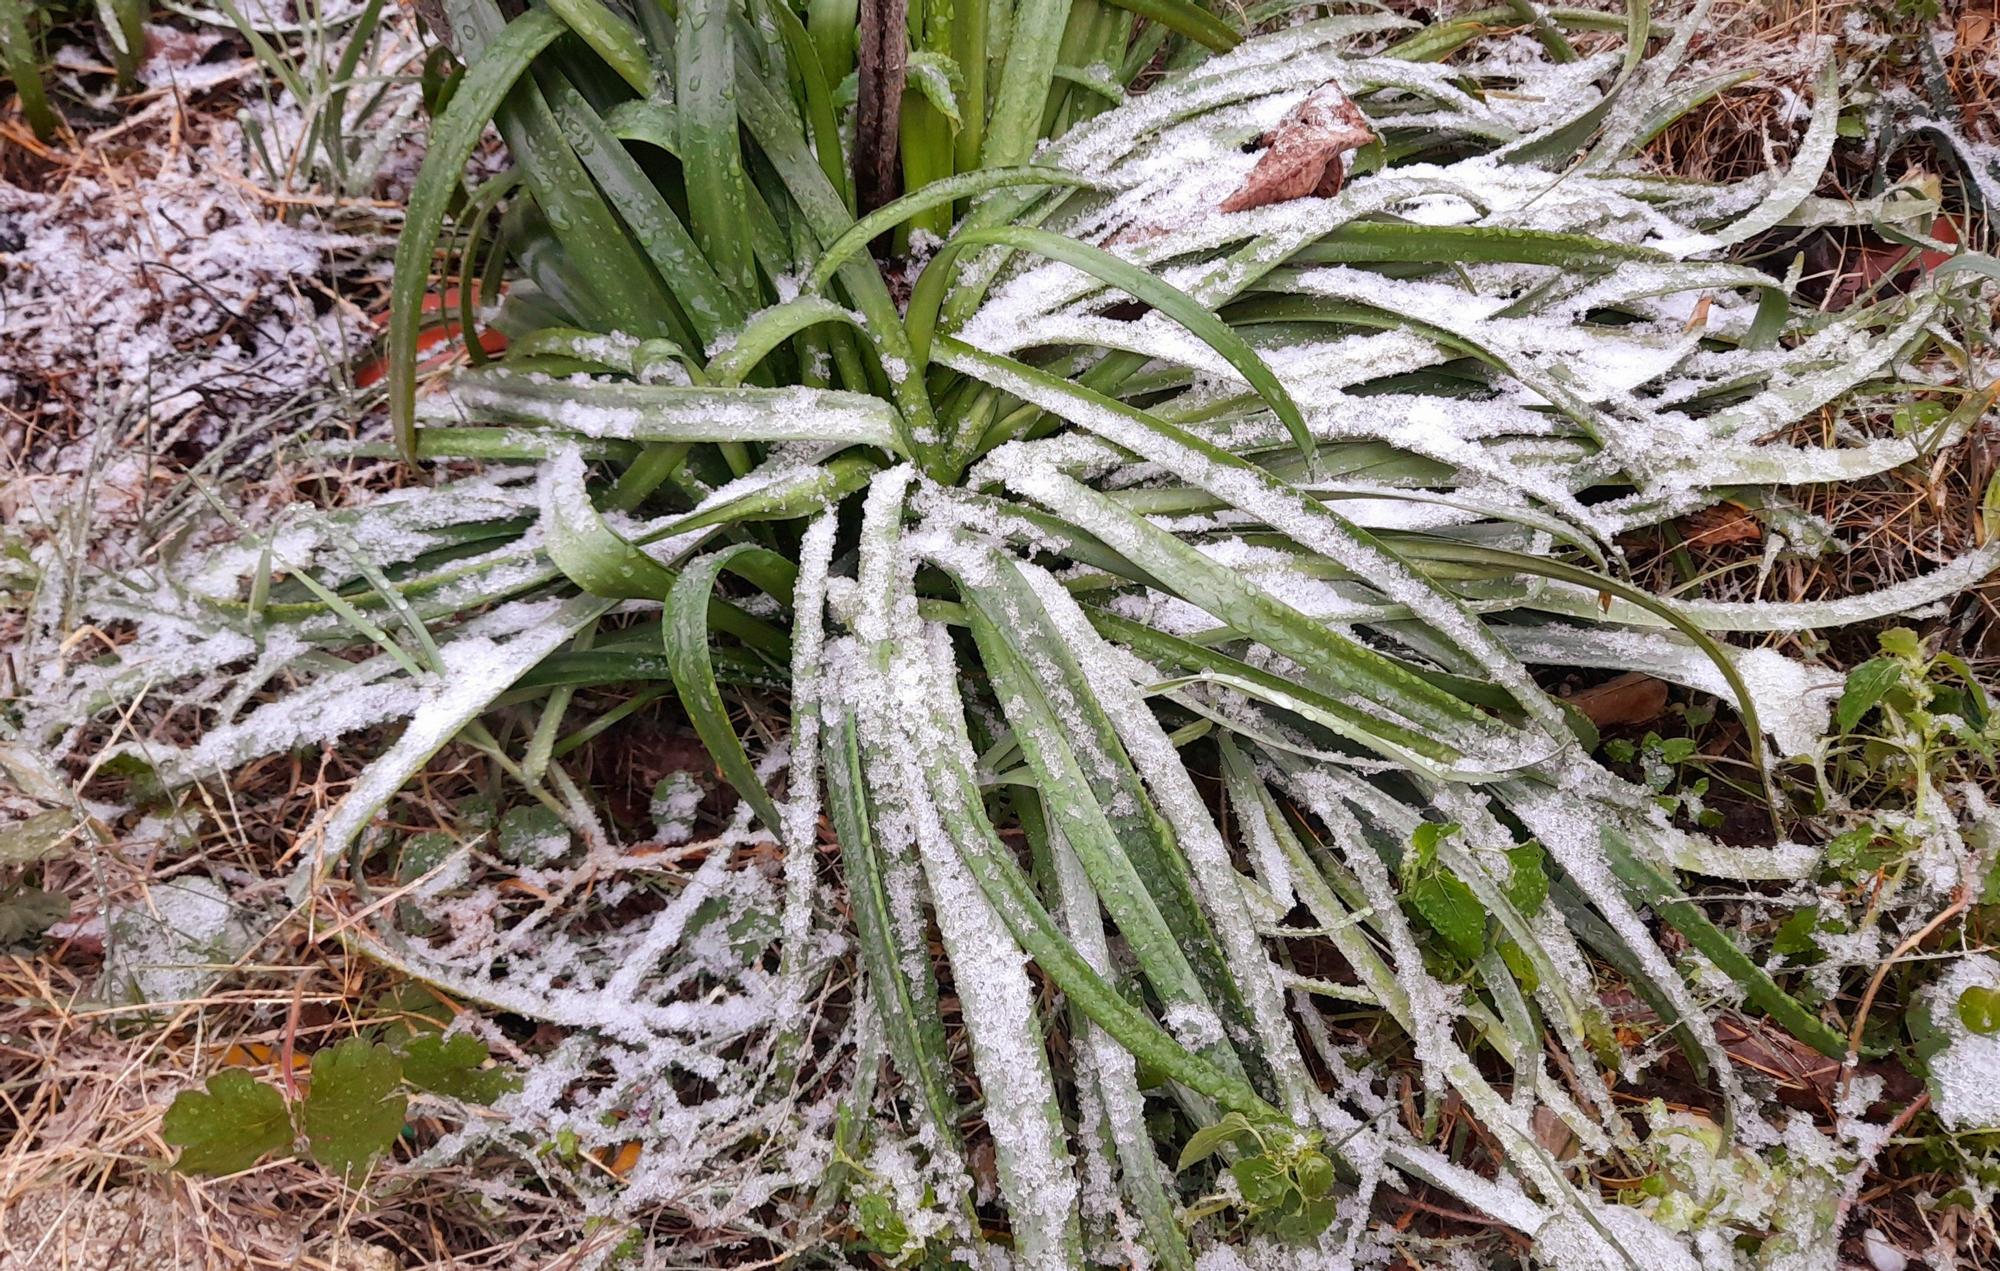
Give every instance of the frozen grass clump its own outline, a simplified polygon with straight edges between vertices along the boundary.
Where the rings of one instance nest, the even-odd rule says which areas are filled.
[[[1633,577],[1624,544],[1722,501],[1762,513],[1778,553],[1812,539],[1791,486],[1880,475],[1966,437],[1981,418],[1990,283],[1966,269],[1824,314],[1727,249],[1838,215],[1812,196],[1838,128],[1839,90],[1822,81],[1790,165],[1739,183],[1676,182],[1640,170],[1636,148],[1703,91],[1679,67],[1699,12],[1649,58],[1637,16],[1545,32],[1544,55],[1382,15],[1323,17],[1246,41],[1187,5],[1140,26],[1122,9],[1017,5],[1006,54],[914,12],[909,39],[959,69],[964,98],[904,97],[900,196],[871,186],[880,65],[780,6],[692,0],[678,15],[571,2],[506,18],[488,0],[458,0],[444,37],[467,73],[435,123],[398,261],[389,385],[400,456],[485,470],[348,512],[304,514],[135,578],[94,579],[75,604],[140,633],[33,708],[30,741],[61,761],[100,741],[84,723],[157,684],[183,684],[204,736],[116,741],[120,770],[170,788],[301,746],[379,744],[303,837],[290,887],[368,954],[478,1009],[485,1034],[544,1023],[520,1092],[431,1145],[425,1164],[501,1151],[635,1233],[659,1212],[777,1250],[842,1234],[886,1258],[1218,1267],[1367,1259],[1403,1237],[1390,1214],[1414,1191],[1518,1234],[1553,1267],[1796,1265],[1829,1259],[1862,1138],[1815,1158],[1717,1031],[1737,1007],[1828,1062],[1849,1056],[1836,1004],[1800,1001],[1684,895],[1678,873],[1805,891],[1819,870],[1795,777],[1836,757],[1839,676],[1731,636],[1862,623],[1939,601],[1993,571],[1995,545],[1878,594],[1796,605],[1660,595]],[[1589,668],[1640,669],[1718,698],[1739,724],[1728,797],[1755,828],[1719,837],[1701,792],[1653,780],[1690,756],[1618,762],[1552,683]],[[449,207],[470,239],[456,266],[461,315],[506,334],[506,351],[418,396],[416,334]],[[600,779],[667,694],[730,798],[649,772],[637,798]],[[397,817],[451,763],[476,767],[485,805],[451,810],[454,851],[399,877]],[[1635,1118],[1619,1086],[1683,1064],[1710,1104],[1701,1122]],[[1296,108],[1331,83],[1369,139],[1318,151]],[[516,166],[464,192],[465,160],[492,122]],[[1269,157],[1302,151],[1319,166],[1305,192],[1276,196]],[[1688,1180],[1671,1206],[1599,1183],[1635,1173]],[[1072,71],[1094,65],[1128,86],[1158,61],[1166,73],[1113,105]],[[832,89],[853,69],[860,99],[850,167]],[[1949,403],[1921,436],[1882,417],[1917,400]],[[1919,234],[1936,205],[1915,196],[1878,205]],[[534,851],[507,851],[505,816],[534,808]],[[376,904],[392,876],[417,902]],[[1824,415],[1819,444],[1785,433]]]

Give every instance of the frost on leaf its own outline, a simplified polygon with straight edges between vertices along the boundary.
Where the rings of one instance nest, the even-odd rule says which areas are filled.
[[[1973,989],[1983,993],[2000,984],[2000,963],[1980,953],[1958,959],[1944,976],[1922,994],[1909,1022],[1939,1118],[1948,1129],[1964,1131],[2000,1128],[2000,1083],[1992,1080],[1996,1065],[2000,1065],[2000,1036],[1972,1026],[1985,1023],[1980,1010],[1969,1020],[1962,1001]],[[1974,995],[1973,1003],[1983,1005],[1980,995]]]
[[[354,1038],[314,1054],[311,1066],[312,1084],[301,1115],[311,1157],[328,1170],[341,1173],[358,1172],[388,1148],[403,1128],[408,1099],[398,1088],[402,1069],[394,1053],[380,1044]]]
[[[1339,192],[1345,177],[1345,154],[1376,139],[1360,111],[1337,85],[1330,81],[1312,92],[1272,130],[1259,139],[1264,152],[1242,186],[1219,206],[1223,212],[1236,212],[1310,196],[1331,197]]]
[[[251,1078],[246,1072],[232,1070],[215,1074],[206,1081],[206,1091],[183,1091],[175,1100],[163,1118],[161,1131],[164,1142],[182,1149],[175,1167],[183,1172],[216,1175],[236,1173],[254,1165],[264,1154],[289,1148],[293,1137],[292,1121],[280,1092]]]

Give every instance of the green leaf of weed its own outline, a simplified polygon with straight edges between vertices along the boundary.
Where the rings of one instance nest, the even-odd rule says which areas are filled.
[[[385,1046],[359,1038],[351,1038],[312,1056],[310,1091],[303,1104],[302,1120],[312,1158],[328,1170],[344,1174],[366,1167],[393,1142],[403,1128],[408,1099],[399,1088],[402,1067],[396,1055]]]
[[[289,1148],[295,1131],[282,1094],[239,1070],[228,1070],[208,1077],[205,1092],[190,1090],[179,1093],[163,1118],[161,1132],[166,1143],[182,1149],[174,1168],[188,1174],[225,1175],[248,1169],[267,1153]]]

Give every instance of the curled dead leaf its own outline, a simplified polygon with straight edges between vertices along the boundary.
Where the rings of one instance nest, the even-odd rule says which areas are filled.
[[[1559,1161],[1566,1161],[1576,1154],[1578,1140],[1574,1132],[1555,1111],[1545,1105],[1540,1105],[1535,1108],[1532,1118],[1532,1129],[1537,1143],[1553,1157]]]
[[[1633,671],[1577,693],[1567,700],[1600,728],[1643,725],[1652,722],[1664,712],[1668,691],[1664,681]]]
[[[607,1172],[620,1179],[627,1177],[637,1165],[643,1153],[643,1145],[635,1140],[623,1142],[614,1148],[599,1149],[592,1155]]]
[[[1363,114],[1337,85],[1330,81],[1312,92],[1275,127],[1259,139],[1264,152],[1241,187],[1219,206],[1223,212],[1235,212],[1306,197],[1330,197],[1339,191],[1345,176],[1345,154],[1376,139]]]

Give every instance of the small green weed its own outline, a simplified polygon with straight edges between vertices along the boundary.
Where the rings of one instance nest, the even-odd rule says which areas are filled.
[[[211,1075],[203,1091],[187,1090],[178,1095],[163,1119],[162,1136],[168,1144],[182,1149],[174,1167],[186,1173],[217,1175],[241,1172],[272,1153],[289,1151],[303,1134],[307,1157],[329,1171],[356,1176],[389,1148],[405,1127],[409,1090],[425,1091],[476,1104],[488,1104],[519,1087],[518,1078],[506,1068],[487,1068],[488,1046],[465,1033],[447,1038],[428,1033],[415,1035],[396,1048],[355,1036],[312,1055],[308,1092],[298,1101],[236,1069]]]
[[[1868,785],[1863,773],[1911,797],[1913,812],[1921,818],[1936,796],[1936,780],[1972,764],[1990,768],[2000,751],[2000,722],[1995,719],[1987,695],[1962,657],[1944,651],[1931,653],[1914,630],[1897,626],[1878,636],[1879,654],[1850,671],[1835,713],[1836,731],[1844,737],[1833,778],[1845,789]]]
[[[1222,1152],[1234,1153],[1226,1168],[1235,1185],[1235,1196],[1221,1191],[1194,1203],[1185,1215],[1190,1223],[1232,1207],[1239,1209],[1251,1225],[1289,1240],[1308,1241],[1329,1227],[1335,1214],[1334,1173],[1331,1161],[1320,1149],[1316,1137],[1288,1132],[1272,1133],[1272,1126],[1260,1126],[1242,1114],[1233,1112],[1194,1133],[1185,1144],[1176,1167],[1183,1171]]]

